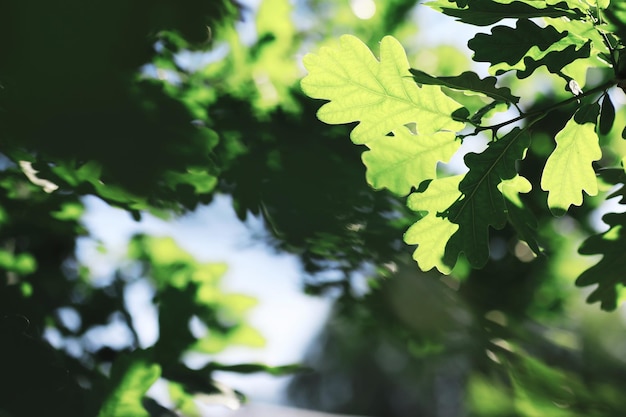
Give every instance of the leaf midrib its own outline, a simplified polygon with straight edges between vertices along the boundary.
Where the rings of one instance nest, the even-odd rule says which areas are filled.
[[[380,81],[378,77],[369,66],[365,66],[374,79],[381,88],[384,93],[370,88],[370,87],[360,83],[350,77],[350,73],[334,55],[328,55],[338,66],[344,70],[344,74],[339,74],[333,71],[329,71],[345,81],[349,84],[355,87],[360,88],[380,97],[384,100],[391,100],[401,102],[401,103],[416,107],[423,111],[426,111],[433,114],[439,114],[423,106],[417,105],[420,104],[412,100],[401,78],[400,81],[403,86],[402,91],[405,93],[403,98],[395,95],[391,95]],[[407,70],[407,74],[410,75],[410,66]],[[380,61],[376,60],[378,65],[380,65]],[[416,89],[420,86],[415,85]]]
[[[461,191],[462,194],[466,196],[463,203],[459,209],[455,217],[451,221],[457,224],[456,220],[460,217],[468,203],[472,200],[483,182],[489,177],[497,164],[499,163],[510,148],[526,131],[520,128],[519,134],[512,138],[503,150],[497,157],[486,172],[478,181],[471,185],[472,190],[470,194],[466,194]],[[492,190],[489,190],[490,195]]]

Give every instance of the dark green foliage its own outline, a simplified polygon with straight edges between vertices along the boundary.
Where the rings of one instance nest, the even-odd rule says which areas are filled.
[[[579,249],[579,253],[586,255],[603,255],[602,259],[596,264],[581,274],[575,284],[581,286],[598,285],[588,297],[588,302],[600,302],[603,310],[613,310],[617,307],[618,293],[618,287],[626,283],[626,260],[623,249],[626,242],[626,234],[624,228],[626,217],[625,213],[609,213],[604,215],[602,219],[609,227],[608,231],[588,237]],[[626,178],[623,170],[609,169],[600,172],[601,177],[610,184],[619,184],[620,188],[608,196],[607,199],[620,197],[619,203],[623,205],[626,201],[626,190],[623,184]]]
[[[480,33],[468,42],[468,46],[474,53],[473,60],[480,62],[489,62],[493,64],[503,62],[512,65],[516,64],[526,55],[530,48],[536,46],[539,50],[543,51],[547,50],[550,46],[566,37],[568,33],[563,33],[556,30],[553,26],[541,27],[530,20],[524,19],[519,19],[514,28],[507,26],[497,26],[491,29],[490,35]]]
[[[193,116],[187,105],[167,93],[164,83],[145,79],[138,73],[141,67],[152,62],[157,55],[155,44],[168,31],[176,33],[187,47],[206,44],[210,40],[207,29],[219,22],[230,22],[237,14],[236,4],[226,0],[211,2],[190,0],[174,3],[163,1],[66,2],[62,6],[47,2],[5,2],[0,13],[0,48],[3,52],[0,62],[0,109],[0,129],[4,153],[16,160],[23,151],[36,153],[41,173],[69,190],[77,184],[66,184],[67,176],[88,162],[102,168],[98,176],[89,180],[103,182],[110,190],[101,190],[88,182],[73,190],[83,194],[94,193],[115,204],[145,209],[151,207],[195,207],[199,199],[205,202],[209,199],[201,195],[190,201],[174,201],[172,194],[179,188],[190,187],[187,183],[173,182],[167,175],[171,173],[186,174],[188,169],[202,169],[211,174],[216,172],[209,154],[216,141],[215,132],[192,125]],[[68,172],[64,175],[49,173],[48,166],[64,166]]]
[[[417,69],[411,69],[410,71],[413,77],[418,84],[422,84],[439,85],[458,90],[466,90],[481,93],[498,101],[509,103],[519,103],[519,97],[514,96],[509,88],[505,87],[496,87],[497,78],[493,77],[488,77],[481,79],[476,73],[470,72],[465,72],[458,76],[452,77],[433,77]]]
[[[462,22],[478,26],[487,26],[498,22],[503,19],[510,18],[527,19],[537,17],[566,17],[575,18],[580,16],[581,11],[574,9],[570,9],[567,4],[563,2],[553,5],[544,4],[542,8],[520,1],[514,1],[510,3],[501,3],[488,0],[464,0],[457,2],[457,8],[441,6],[443,1],[434,3],[444,14],[455,17]]]
[[[561,74],[561,70],[567,65],[578,59],[587,58],[590,56],[591,46],[591,42],[589,41],[579,48],[575,45],[570,45],[561,51],[551,51],[544,57],[538,60],[535,60],[530,57],[524,57],[525,70],[521,71],[518,71],[518,78],[523,79],[528,77],[544,64],[549,72],[555,74]]]
[[[515,167],[516,161],[522,159],[530,142],[530,138],[527,131],[515,127],[510,133],[490,143],[487,149],[480,154],[472,153],[465,156],[465,162],[469,169],[468,173],[460,183],[459,189],[464,195],[442,214],[452,222],[459,225],[459,229],[452,237],[446,247],[445,261],[450,265],[454,265],[459,252],[463,251],[471,263],[478,266],[484,266],[489,256],[489,249],[486,243],[490,226],[497,229],[503,228],[507,221],[505,199],[498,188],[502,181],[512,179],[518,174]]]
[[[575,284],[580,286],[599,285],[588,297],[588,302],[601,302],[601,307],[605,310],[614,310],[617,306],[617,286],[626,283],[624,271],[626,263],[622,248],[626,241],[623,225],[626,220],[625,214],[610,213],[605,215],[602,220],[611,227],[607,232],[590,237],[581,245],[579,252],[584,255],[593,255],[600,254],[604,256],[600,262],[580,275]]]
[[[388,195],[373,192],[363,180],[363,170],[359,150],[340,140],[348,131],[342,127],[317,132],[319,124],[313,113],[316,103],[296,95],[304,110],[301,115],[291,115],[281,112],[274,114],[271,123],[255,120],[241,127],[239,114],[252,111],[247,104],[226,99],[221,105],[239,108],[238,112],[225,114],[218,120],[224,132],[242,131],[245,152],[222,176],[222,189],[232,194],[238,215],[243,219],[248,212],[263,215],[268,222],[273,239],[269,243],[288,251],[300,254],[308,272],[314,273],[329,267],[357,268],[365,262],[381,263],[391,259],[400,240],[401,231],[408,221],[405,217],[408,211],[400,201]],[[399,221],[389,225],[388,216],[398,217]],[[363,228],[356,225],[368,225]]]
[[[77,416],[83,416],[85,411],[83,393],[76,381],[68,371],[68,362],[34,331],[33,327],[24,315],[5,315],[0,320],[0,369],[2,373],[0,384],[0,414],[14,416],[26,415]],[[37,396],[36,401],[32,396]]]
[[[601,107],[597,102],[595,103],[581,105],[577,112],[574,115],[574,120],[577,124],[582,125],[586,123],[591,123],[595,125],[598,120],[598,116],[601,111]]]
[[[610,95],[606,94],[603,99],[602,104],[600,115],[599,124],[599,133],[606,135],[610,132],[613,126],[615,119],[615,108],[611,100]]]

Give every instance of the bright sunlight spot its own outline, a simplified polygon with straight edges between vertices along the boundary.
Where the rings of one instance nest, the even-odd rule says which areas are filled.
[[[373,0],[351,0],[350,4],[354,14],[360,19],[366,20],[372,18],[376,11],[376,6]]]

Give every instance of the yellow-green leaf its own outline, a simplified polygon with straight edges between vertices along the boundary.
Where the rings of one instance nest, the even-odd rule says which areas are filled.
[[[595,173],[591,162],[599,160],[602,156],[598,137],[595,131],[595,123],[588,121],[579,125],[574,116],[556,136],[555,140],[557,144],[556,148],[547,160],[541,180],[541,186],[544,191],[548,191],[548,205],[554,214],[563,214],[572,205],[581,206],[583,199],[582,191],[593,197],[599,191]]]
[[[414,135],[408,128],[402,127],[393,132],[394,136],[383,136],[378,139],[368,143],[369,151],[363,153],[362,159],[367,168],[367,182],[376,189],[386,188],[399,195],[407,195],[413,186],[418,186],[423,180],[435,178],[437,161],[448,162],[458,149],[461,143],[456,140],[454,132],[439,132],[428,135]]]
[[[373,140],[377,140],[404,125],[415,122],[418,134],[429,135],[444,130],[456,132],[463,128],[464,124],[451,118],[451,114],[461,106],[442,92],[438,86],[425,85],[420,87],[413,81],[405,52],[399,42],[391,36],[383,37],[380,46],[380,61],[376,59],[367,46],[356,37],[346,34],[340,38],[340,47],[324,47],[316,54],[307,54],[302,61],[309,73],[301,82],[302,89],[308,96],[331,101],[318,109],[318,119],[330,124],[342,124],[360,121],[351,134],[351,138],[354,143],[365,144]]]
[[[407,244],[418,244],[412,257],[423,271],[427,271],[435,267],[442,273],[449,273],[452,268],[443,261],[445,249],[449,239],[458,230],[459,225],[452,223],[446,218],[436,215],[446,210],[460,197],[459,184],[464,176],[458,175],[445,178],[433,180],[425,191],[420,193],[413,193],[408,197],[407,206],[414,211],[427,212],[425,216],[409,228],[404,235],[404,239]]]

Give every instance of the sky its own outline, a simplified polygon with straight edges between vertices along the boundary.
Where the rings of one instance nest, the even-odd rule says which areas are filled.
[[[276,253],[257,238],[263,229],[261,220],[252,217],[244,224],[237,219],[228,196],[218,195],[212,204],[173,221],[166,221],[147,215],[138,223],[125,211],[111,207],[96,197],[85,198],[86,213],[82,220],[90,232],[91,238],[81,238],[78,244],[78,259],[89,266],[95,281],[107,282],[115,267],[124,257],[126,246],[131,236],[136,233],[145,233],[155,236],[168,236],[174,238],[178,245],[203,262],[224,262],[229,266],[222,282],[223,291],[251,295],[258,298],[259,304],[250,311],[249,321],[267,340],[265,348],[230,348],[213,358],[223,363],[259,362],[271,365],[282,365],[301,361],[305,351],[320,329],[331,307],[331,300],[305,295],[301,290],[303,272],[296,256]],[[147,283],[138,282],[125,294],[126,302],[135,320],[142,348],[152,345],[158,337],[157,314],[151,303],[152,294]],[[281,392],[289,378],[263,375],[236,375],[229,373],[217,373],[216,379],[248,394],[251,400],[276,403],[284,403]],[[126,335],[120,332],[117,325],[108,330],[103,329],[94,337],[109,343],[124,343]],[[189,365],[202,366],[206,360],[197,356]],[[108,249],[105,253],[97,249],[101,244]]]

